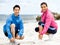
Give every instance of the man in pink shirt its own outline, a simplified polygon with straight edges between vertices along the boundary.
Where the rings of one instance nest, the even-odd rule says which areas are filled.
[[[41,7],[42,13],[43,13],[41,17],[41,21],[37,24],[40,25],[34,29],[36,30],[34,31],[39,32],[39,39],[43,40],[42,39],[44,34],[48,34],[47,35],[51,34],[55,34],[57,31],[57,27],[58,27],[56,22],[55,21],[53,14],[48,10],[48,8],[47,3],[43,2],[41,3]]]

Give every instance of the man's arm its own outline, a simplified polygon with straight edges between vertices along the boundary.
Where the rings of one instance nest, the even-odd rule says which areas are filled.
[[[20,21],[20,26],[18,34],[20,36],[22,36],[24,32],[24,28],[23,23],[21,18]]]
[[[8,18],[6,22],[6,27],[7,31],[9,40],[10,38],[11,40],[12,36],[10,28],[11,22],[11,18]]]

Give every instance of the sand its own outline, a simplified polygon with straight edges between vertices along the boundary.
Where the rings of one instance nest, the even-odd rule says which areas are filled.
[[[38,38],[38,33],[34,31],[35,27],[39,26],[37,24],[37,22],[33,22],[25,23],[24,26],[24,35],[25,37],[23,41],[26,40],[34,41],[36,43],[34,44],[20,44],[23,45],[60,45],[60,21],[58,20],[56,21],[58,25],[58,29],[57,33],[53,36],[52,40],[48,41],[40,41]],[[4,44],[5,45],[9,45],[9,39],[6,37],[5,36],[3,32],[3,27],[4,23],[0,23],[0,45]],[[43,40],[49,39],[48,38],[48,36],[46,35],[44,35]]]

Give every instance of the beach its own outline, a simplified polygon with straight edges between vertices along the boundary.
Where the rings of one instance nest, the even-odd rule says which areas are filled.
[[[59,11],[60,8],[59,3],[60,5],[60,0],[0,0],[0,45],[18,45],[16,44],[23,45],[60,45],[60,9]],[[11,22],[17,25],[17,26],[13,26],[18,28],[20,27],[16,27],[21,23],[20,21],[22,21],[24,25],[24,35],[23,33],[24,39],[23,40],[19,40],[15,39],[13,43],[9,41],[11,40],[7,37],[5,35],[3,31],[3,27],[7,22],[10,23],[8,22],[13,21]],[[41,21],[45,22],[45,19],[49,19],[51,18],[52,18],[52,23],[53,21],[57,21],[56,22],[58,25],[57,33],[52,36],[50,41],[49,39],[48,41],[49,37],[49,36],[45,34],[43,36],[42,40],[39,39],[39,33],[37,32],[35,32],[35,28],[38,27],[38,22]],[[16,16],[11,16],[11,15],[15,15]],[[49,20],[46,22],[51,21]],[[50,14],[51,11],[52,14]],[[54,18],[52,17],[54,16]],[[55,18],[55,20],[53,19]],[[10,20],[11,18],[12,20]],[[9,19],[10,21],[8,21]],[[47,25],[46,27],[48,27]],[[53,13],[53,16],[52,15]],[[21,27],[20,28],[21,30]],[[44,34],[44,31],[43,32]]]
[[[24,37],[26,37],[22,40],[28,40],[32,41],[31,40],[36,42],[36,43],[32,45],[60,45],[60,28],[59,30],[60,24],[59,25],[60,21],[58,20],[56,21],[58,25],[58,30],[56,34],[54,35],[52,40],[50,41],[40,41],[38,38],[38,33],[34,31],[35,29],[35,27],[39,26],[37,24],[39,23],[35,22],[24,23]],[[9,45],[8,42],[9,44],[9,39],[4,35],[3,31],[3,27],[4,23],[0,23],[0,45],[2,44],[7,45],[8,44]],[[45,35],[44,34],[43,39],[48,39],[48,37],[49,36]],[[25,45],[29,45],[31,44],[27,44]],[[21,44],[24,45],[26,44]]]

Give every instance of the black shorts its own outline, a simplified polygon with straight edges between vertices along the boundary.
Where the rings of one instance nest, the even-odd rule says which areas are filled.
[[[46,33],[53,34],[55,34],[57,31],[54,27],[50,26],[47,31]],[[43,22],[39,22],[38,25],[41,25],[44,29],[44,23]],[[36,27],[35,30],[37,32],[39,32],[39,27]]]
[[[18,32],[19,32],[17,28],[15,28],[15,37]],[[5,36],[8,37],[8,33],[6,32],[4,32]]]

